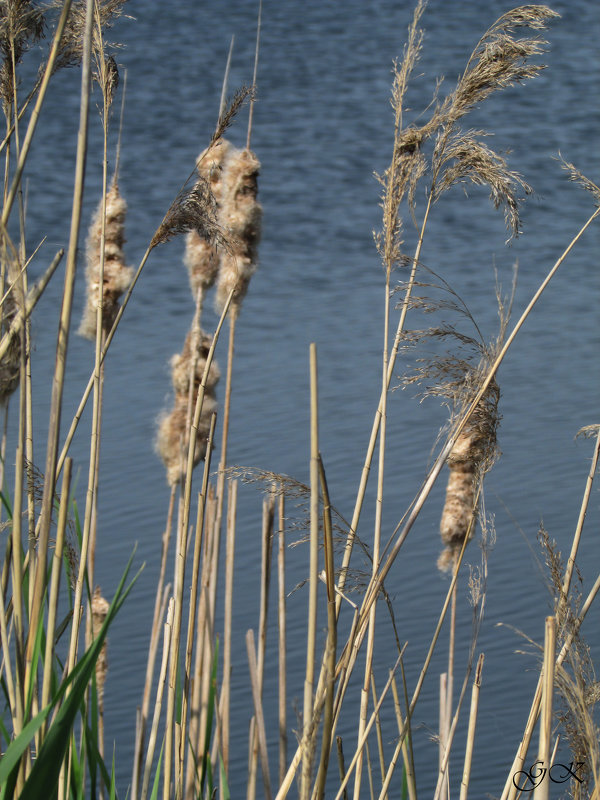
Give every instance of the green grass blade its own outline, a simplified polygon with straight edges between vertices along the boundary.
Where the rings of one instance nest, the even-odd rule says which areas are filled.
[[[162,765],[162,761],[164,746],[164,738],[163,738],[155,775],[150,800],[157,800],[160,783],[161,769]]]
[[[12,771],[19,761],[34,736],[47,717],[52,707],[53,706],[49,705],[41,711],[28,723],[24,727],[20,734],[11,742],[0,760],[0,786],[6,786]]]
[[[123,588],[129,572],[134,554],[132,554],[126,568],[99,634],[70,675],[63,683],[53,701],[55,704],[65,693],[68,685],[72,684],[71,690],[56,716],[49,730],[21,794],[20,800],[37,800],[41,797],[48,797],[57,783],[62,762],[67,749],[71,730],[93,672],[109,627],[137,579],[139,571],[126,589]]]

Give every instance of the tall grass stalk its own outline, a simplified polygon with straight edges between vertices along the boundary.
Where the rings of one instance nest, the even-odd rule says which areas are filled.
[[[543,692],[542,677],[540,673],[523,736],[519,746],[508,777],[504,787],[501,800],[512,800],[516,795],[516,788],[513,783],[511,775],[523,768],[535,726],[539,716]],[[563,589],[568,591],[572,575],[574,560],[580,541],[582,529],[589,503],[592,485],[597,468],[600,451],[600,430],[597,436],[591,465],[588,475],[579,514],[564,582]],[[596,595],[600,589],[600,574],[596,579],[594,584],[580,610],[572,630],[567,637],[556,660],[556,667],[560,666],[564,660],[579,628]],[[563,601],[559,600],[558,609],[562,609]]]
[[[472,689],[470,710],[468,728],[461,784],[460,800],[467,800],[469,787],[475,737],[477,716],[481,683],[481,676],[485,654],[481,653],[479,657],[474,678]]]
[[[551,616],[546,617],[543,664],[542,669],[542,705],[539,737],[538,760],[543,768],[550,768],[550,758],[552,745],[553,711],[553,701],[555,677],[556,624],[556,617]],[[534,790],[534,800],[548,800],[550,782],[542,781]]]

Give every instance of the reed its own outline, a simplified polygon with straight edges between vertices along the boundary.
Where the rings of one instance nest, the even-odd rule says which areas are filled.
[[[403,56],[394,66],[391,99],[393,118],[388,167],[380,177],[383,224],[374,241],[383,267],[382,350],[378,398],[349,522],[336,506],[327,480],[320,428],[328,424],[319,406],[316,343],[310,346],[307,397],[310,485],[265,470],[230,467],[229,444],[236,331],[241,332],[241,308],[258,263],[263,211],[258,199],[259,160],[250,148],[256,92],[262,4],[259,13],[252,85],[221,105],[215,129],[133,270],[125,259],[125,202],[118,185],[118,164],[109,182],[109,114],[118,88],[118,70],[107,30],[122,11],[122,0],[54,2],[47,7],[21,2],[0,3],[0,91],[6,123],[3,207],[0,228],[0,404],[16,435],[15,455],[2,451],[2,496],[6,544],[0,585],[0,682],[6,703],[1,730],[0,795],[7,800],[51,796],[61,800],[117,796],[115,768],[107,763],[108,739],[104,714],[113,690],[108,676],[107,635],[130,590],[130,560],[108,601],[94,584],[94,553],[102,547],[99,482],[105,371],[130,300],[150,255],[177,236],[185,236],[184,264],[191,291],[190,326],[181,349],[170,361],[172,406],[159,417],[156,447],[167,473],[166,514],[146,664],[139,668],[141,689],[130,794],[131,800],[228,797],[248,751],[247,796],[282,799],[294,793],[311,800],[352,797],[416,797],[435,778],[434,800],[453,795],[461,713],[471,683],[471,702],[461,767],[460,800],[472,793],[472,770],[479,757],[477,715],[484,655],[475,656],[486,601],[487,549],[493,534],[484,504],[486,476],[496,460],[500,394],[498,370],[545,289],[600,212],[597,207],[553,264],[515,323],[510,323],[514,292],[506,299],[496,290],[500,324],[496,337],[488,341],[447,278],[424,264],[422,258],[441,197],[458,185],[484,186],[505,220],[509,240],[522,232],[521,201],[531,188],[488,143],[487,132],[469,128],[468,114],[493,94],[536,78],[546,43],[539,35],[558,16],[545,6],[527,5],[508,11],[482,35],[455,84],[442,96],[442,84],[419,116],[406,109],[406,90],[422,53],[424,2],[417,1]],[[600,451],[600,431],[588,425],[595,447],[566,565],[543,527],[539,535],[554,598],[539,681],[502,797],[512,800],[518,792],[511,778],[524,764],[541,713],[539,759],[549,764],[557,753],[556,729],[586,771],[568,790],[575,800],[599,796],[600,762],[595,706],[600,693],[581,627],[600,588],[600,577],[584,597],[578,586],[577,564]],[[58,68],[81,67],[80,121],[63,291],[57,314],[58,333],[44,448],[34,438],[31,352],[37,305],[63,256],[59,252],[34,285],[29,266],[42,260],[27,244],[23,176],[47,88]],[[414,678],[404,672],[406,651],[393,612],[404,600],[388,595],[386,581],[446,465],[449,479],[439,527],[444,549],[437,565],[449,572],[449,583],[436,618],[424,619],[430,642]],[[418,364],[401,379],[447,407],[449,418],[418,492],[396,526],[387,521],[390,386],[405,345],[414,346]],[[80,332],[95,342],[91,375],[72,420],[65,420],[69,345],[88,153],[91,84],[96,83],[102,95],[102,190],[87,238],[85,261],[86,298]],[[447,668],[440,697],[438,773],[420,774],[414,756],[415,714],[447,630]],[[260,574],[256,576],[257,615],[244,640],[249,670],[236,674],[239,555],[241,535],[261,541]],[[464,624],[458,587],[469,544],[479,530],[483,560],[468,580],[473,625],[467,653],[455,644]],[[84,514],[79,521],[71,444],[92,396]],[[238,529],[238,477],[264,486],[262,527],[256,531]],[[306,621],[300,631],[291,627],[287,574],[298,558],[308,579]],[[294,693],[289,644],[300,645],[304,682],[296,748],[290,748],[289,704]],[[21,96],[21,59],[45,38],[51,45],[27,94]],[[234,749],[237,692],[243,687],[254,715],[242,753]],[[388,617],[398,655],[384,685],[377,676]],[[250,97],[246,146],[239,150],[224,135]],[[349,598],[359,548],[368,562],[366,585],[358,598]],[[563,169],[598,205],[599,187],[567,161]],[[210,290],[220,317],[212,335],[203,332],[203,309]],[[223,398],[217,402],[220,349],[227,350]],[[414,249],[405,252],[404,218],[416,226]],[[371,520],[366,499],[370,472],[377,473]],[[408,327],[422,311],[435,319],[429,328]],[[446,354],[422,357],[430,342],[444,343]],[[297,527],[309,546],[287,548]],[[33,454],[45,449],[44,473],[37,471]],[[226,537],[224,570],[220,565],[223,519]],[[277,688],[270,696],[269,671],[276,668]],[[166,581],[174,532],[173,578]],[[271,587],[277,542],[277,590]],[[548,783],[537,788],[535,798],[548,797]],[[357,731],[342,742],[340,725]],[[228,343],[221,337],[228,319]]]

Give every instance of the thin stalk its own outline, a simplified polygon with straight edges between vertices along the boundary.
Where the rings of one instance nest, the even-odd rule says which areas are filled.
[[[221,755],[225,772],[228,775],[229,763],[230,710],[230,695],[232,662],[231,658],[234,572],[237,499],[237,481],[230,481],[227,508],[227,528],[225,574],[224,626],[223,643],[223,676],[221,692]]]
[[[325,692],[326,692],[323,719],[321,758],[313,795],[314,800],[322,800],[324,796],[327,774],[332,743],[334,694],[337,639],[337,626],[334,561],[333,554],[333,529],[331,515],[331,506],[325,472],[322,461],[319,455],[319,473],[321,489],[323,500],[323,519],[325,562],[325,571],[327,594],[327,615],[328,631],[325,648],[325,662],[327,666]]]
[[[344,757],[342,736],[337,736],[336,739],[338,762],[340,781],[343,782],[345,778],[346,773]],[[347,790],[346,792],[345,788],[342,795],[342,800],[348,800]]]
[[[412,749],[409,749],[411,739],[410,728],[402,745],[402,755],[409,796],[409,800],[416,800],[417,796],[416,792],[414,762],[412,756]],[[394,699],[394,703],[399,735],[402,735],[404,726],[396,681],[394,676],[392,683],[392,687]]]
[[[467,800],[470,778],[473,750],[474,749],[476,725],[481,681],[481,676],[484,659],[484,655],[482,652],[478,659],[472,690],[470,711],[464,762],[461,784],[460,800]]]
[[[262,699],[264,679],[264,665],[265,661],[270,574],[273,533],[274,509],[274,497],[271,493],[270,498],[263,501],[261,564],[261,587],[258,638],[257,669],[257,677],[259,694],[262,704]],[[248,800],[254,800],[256,792],[256,776],[258,757],[258,743],[255,729],[251,734],[249,740],[251,755],[247,796]]]
[[[374,709],[359,741],[351,762],[347,769],[346,775],[335,796],[335,800],[340,800],[344,790],[357,763],[361,752],[366,742],[371,729],[376,720],[383,702],[391,685],[393,676],[397,669],[404,652],[405,645],[397,659],[383,690],[378,702]]]
[[[523,767],[533,732],[539,713],[542,695],[542,679],[540,674],[521,743],[520,743],[509,775],[505,784],[501,800],[513,800],[516,795],[516,790],[512,781],[512,775]],[[600,430],[596,439],[595,448],[587,478],[568,564],[563,585],[563,595],[569,588],[572,571],[589,503],[593,481],[597,469],[600,452]],[[578,618],[581,623],[600,586],[600,575],[589,594]],[[557,666],[561,665],[568,651],[574,635],[570,634],[561,651],[557,660]]]
[[[212,645],[209,631],[213,629],[209,621],[208,601],[211,567],[210,561],[216,510],[216,505],[213,487],[209,484],[205,508],[205,531],[200,582],[201,588],[198,606],[196,630],[196,647],[192,685],[192,696],[189,717],[189,751],[186,770],[186,798],[194,798],[198,796],[199,786],[196,786],[197,771],[196,764],[201,762],[205,749],[204,739],[206,731],[207,703],[212,665]]]
[[[131,797],[136,800],[137,796],[147,722],[149,714],[149,706],[160,633],[160,625],[164,614],[162,607],[168,550],[172,529],[172,519],[177,488],[174,484],[171,490],[167,519],[162,538],[162,543],[160,569],[156,592],[148,656],[146,666],[146,672],[140,717],[140,722],[136,735],[136,741],[134,754]]]
[[[26,656],[28,677],[31,666],[35,636],[41,612],[46,580],[46,565],[52,509],[56,478],[56,459],[60,426],[67,353],[77,260],[77,255],[87,152],[87,145],[91,72],[90,66],[93,0],[87,0],[82,65],[80,116],[76,161],[76,169],[69,243],[57,342],[55,368],[53,379],[42,503],[41,507],[34,589]],[[34,119],[49,78],[58,43],[56,35],[51,55],[23,145],[15,176],[2,218],[2,225],[6,226],[11,203],[10,199],[19,184],[30,142],[35,127]],[[71,2],[66,0],[57,33],[59,39]],[[74,617],[78,617],[76,605]]]
[[[195,447],[209,369],[212,363],[216,344],[233,295],[233,289],[225,305],[208,352],[204,371],[197,395],[193,421],[190,431],[184,491],[181,506],[181,519],[179,527],[175,574],[175,603],[169,677],[169,688],[167,698],[167,709],[164,757],[164,773],[163,794],[164,800],[170,800],[170,781],[173,764],[173,731],[175,704],[175,693],[178,663],[178,655],[181,626],[187,540],[191,500],[191,488]],[[179,800],[183,793],[183,776],[178,772],[175,789],[175,797]]]
[[[379,566],[382,518],[387,419],[388,371],[390,280],[392,265],[391,249],[393,243],[388,240],[395,225],[386,224],[386,268],[384,318],[384,334],[382,368],[382,386],[380,399],[379,448],[377,490],[376,498],[372,561],[372,576],[376,575]],[[358,739],[360,739],[366,724],[373,660],[376,618],[376,603],[373,603],[370,613],[363,684],[361,690],[361,699],[358,732]],[[359,800],[362,769],[362,756],[360,756],[356,767],[353,800]],[[397,160],[394,156],[387,190],[390,191],[393,184],[395,165]],[[400,125],[401,105],[396,109],[396,126]]]
[[[262,12],[262,0],[259,0],[259,7],[256,38],[254,68],[253,73],[252,94],[250,100],[249,117],[248,122],[246,148],[248,151],[250,148],[250,144],[252,128],[254,107],[256,87],[257,85],[257,76],[259,52]]]
[[[164,625],[163,642],[163,651],[157,689],[157,693],[145,765],[140,800],[146,800],[154,755],[163,697],[166,678],[172,631],[172,626],[174,603],[173,598],[170,598],[166,621]]]
[[[552,723],[553,697],[555,672],[556,634],[556,616],[547,616],[545,624],[545,633],[544,656],[542,672],[542,701],[538,756],[538,761],[541,761],[541,766],[549,769],[552,743]],[[534,791],[534,800],[549,800],[549,781],[543,780],[536,787]]]
[[[318,582],[319,520],[319,457],[318,412],[317,356],[315,343],[311,343],[310,348],[310,483],[311,490],[310,501],[310,552],[308,622],[306,653],[306,665],[304,687],[303,720],[303,736],[304,748],[302,762],[302,772],[300,796],[302,800],[309,800],[313,754],[312,739],[313,697],[317,616]]]
[[[285,578],[285,496],[281,485],[279,498],[278,557],[278,671],[279,678],[278,685],[278,712],[279,734],[279,783],[283,781],[287,767],[287,684],[286,651],[286,601]]]
[[[57,527],[55,548],[53,557],[48,609],[48,617],[46,627],[46,645],[45,650],[41,705],[44,709],[50,700],[51,682],[53,672],[54,642],[63,554],[68,514],[69,500],[72,466],[72,459],[68,458],[65,464],[62,480],[62,486]]]
[[[409,725],[413,715],[433,654],[451,599],[457,579],[469,536],[469,531],[464,540],[457,560],[455,569],[431,642],[415,688],[403,727],[401,732],[384,781],[380,795],[378,800],[383,800],[389,788],[390,781],[404,743]]]
[[[201,492],[198,499],[198,508],[195,532],[192,571],[192,583],[190,591],[190,599],[188,625],[186,643],[181,717],[182,733],[181,751],[179,755],[179,769],[183,772],[183,764],[186,746],[187,714],[191,689],[191,669],[196,618],[199,573],[204,531],[204,520],[214,434],[216,422],[216,414],[212,414],[206,449]]]
[[[261,766],[264,788],[264,795],[267,800],[271,800],[272,796],[269,769],[264,716],[263,711],[255,649],[254,636],[252,630],[248,630],[246,636],[246,642],[250,673],[253,700],[260,755]]]
[[[376,718],[376,730],[381,777],[383,778],[386,772],[384,751],[383,746],[383,736],[380,716],[378,714]],[[377,704],[377,696],[374,676],[371,674],[371,690],[373,698],[373,703],[375,707]],[[394,688],[392,684],[392,690]]]

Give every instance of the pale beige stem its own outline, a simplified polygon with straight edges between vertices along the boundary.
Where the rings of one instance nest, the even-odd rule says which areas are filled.
[[[485,655],[481,653],[478,660],[472,690],[471,702],[469,720],[465,754],[461,785],[460,800],[467,800],[470,779],[472,760],[474,746],[480,687],[481,685],[481,674]]]
[[[538,760],[541,764],[541,769],[550,769],[551,764],[550,759],[552,743],[552,722],[555,667],[556,637],[556,616],[547,616],[545,624],[545,632],[544,655],[542,673],[542,701],[538,756]],[[533,796],[534,800],[548,800],[549,794],[550,781],[542,780],[535,788]]]

